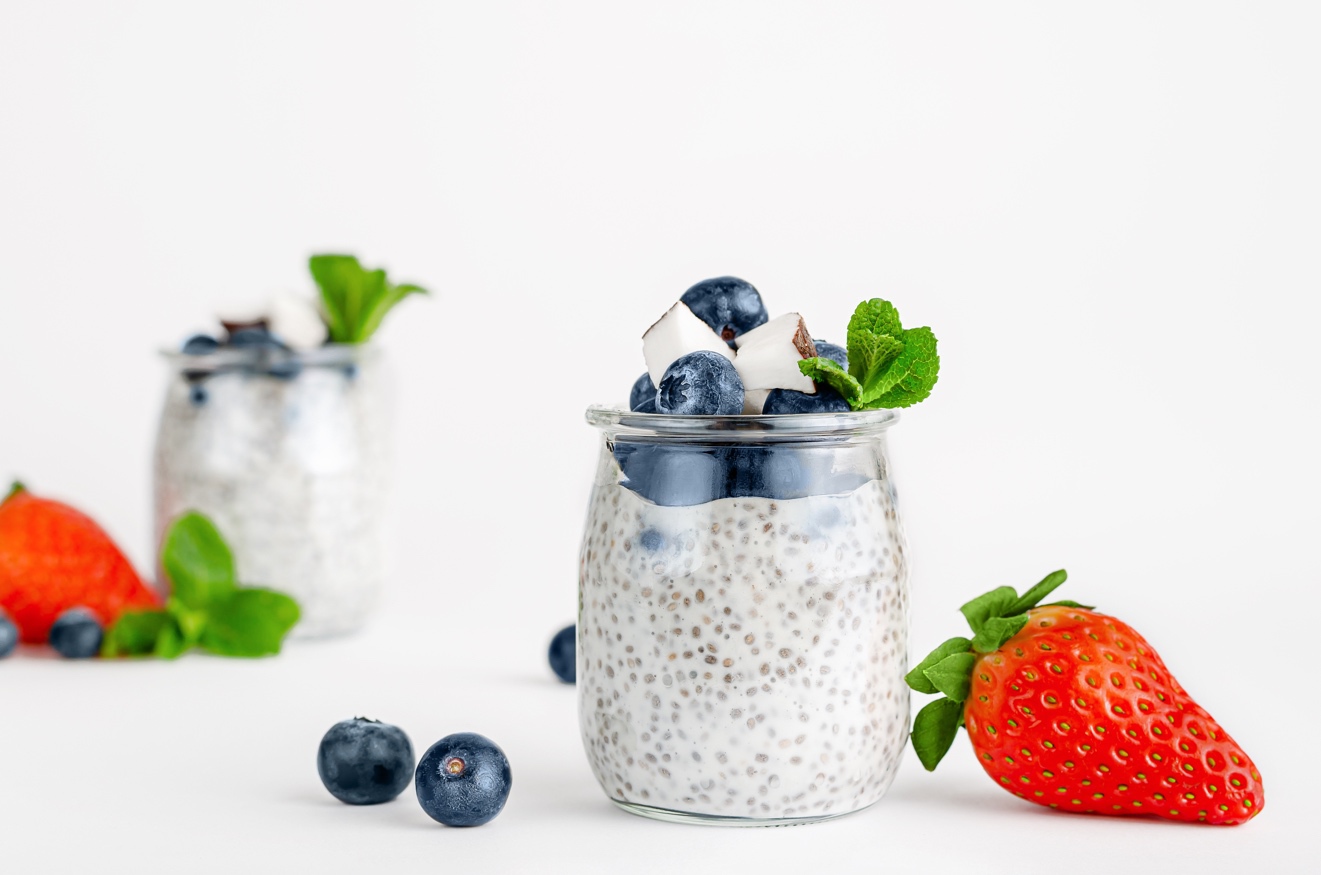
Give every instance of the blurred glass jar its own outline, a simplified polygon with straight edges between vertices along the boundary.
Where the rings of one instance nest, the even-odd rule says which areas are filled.
[[[604,435],[580,557],[577,683],[583,740],[593,772],[610,798],[623,809],[664,820],[745,825],[779,825],[824,820],[864,808],[881,798],[894,777],[908,735],[909,699],[907,684],[908,568],[886,451],[885,431],[898,417],[893,411],[785,416],[679,417],[591,408],[587,420]]]
[[[233,549],[239,579],[247,585],[265,585],[292,595],[301,605],[302,618],[292,634],[301,638],[345,634],[362,626],[374,606],[384,577],[382,515],[388,469],[386,432],[377,350],[370,346],[331,345],[302,353],[267,348],[225,349],[203,355],[165,354],[170,373],[156,440],[154,466],[155,529],[159,546],[169,524],[183,512],[196,509],[210,517]]]

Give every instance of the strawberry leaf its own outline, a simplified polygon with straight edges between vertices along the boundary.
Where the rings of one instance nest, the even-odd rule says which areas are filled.
[[[963,705],[948,698],[940,698],[929,703],[916,716],[911,736],[913,747],[924,768],[928,771],[934,770],[951,746],[957,733],[963,713]]]
[[[1007,616],[1025,612],[1029,609],[1037,606],[1043,599],[1066,581],[1067,573],[1063,568],[1049,574],[1015,601],[1003,614]]]
[[[1017,600],[1017,593],[1012,587],[1002,586],[981,595],[966,603],[960,608],[974,634],[979,632],[989,618],[1003,616],[1007,608]]]
[[[1089,610],[1094,610],[1096,606],[1090,605],[1086,605],[1070,600],[1059,600],[1061,601],[1052,602],[1042,606],[1042,607],[1053,606],[1059,606]]]
[[[955,702],[963,702],[969,694],[972,670],[979,658],[978,653],[962,652],[950,655],[935,665],[924,670],[925,676],[936,689]]]
[[[980,653],[991,653],[997,650],[1021,630],[1028,623],[1028,617],[1026,613],[1011,617],[993,617],[988,619],[974,637],[972,641],[972,649]]]
[[[939,692],[938,688],[927,678],[925,671],[952,655],[962,652],[967,652],[971,644],[970,638],[956,637],[943,642],[905,676],[905,680],[909,687],[918,692],[932,694]]]

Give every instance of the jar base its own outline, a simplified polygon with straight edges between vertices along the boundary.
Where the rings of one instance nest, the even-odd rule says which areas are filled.
[[[611,802],[619,808],[630,813],[659,821],[692,825],[726,827],[781,827],[814,824],[839,819],[865,810],[877,803],[873,802],[853,810],[812,816],[777,818],[764,818],[731,816],[691,813],[644,805],[611,798]]]

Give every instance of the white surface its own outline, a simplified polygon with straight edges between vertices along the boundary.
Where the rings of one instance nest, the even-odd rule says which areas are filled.
[[[0,6],[0,467],[91,511],[149,568],[149,451],[165,371],[151,350],[276,290],[306,288],[306,254],[346,248],[440,294],[407,303],[383,334],[396,372],[398,488],[392,508],[395,573],[385,609],[369,634],[250,664],[191,657],[173,665],[66,664],[25,654],[0,665],[0,841],[14,871],[274,871],[822,871],[1020,871],[1011,844],[1065,855],[1073,872],[1108,871],[1129,860],[1214,871],[1303,871],[1315,816],[1316,757],[1292,752],[1304,739],[1318,577],[1317,335],[1321,211],[1318,10],[1314,4],[409,4],[30,4]],[[1054,815],[1007,796],[978,772],[963,742],[934,776],[907,764],[879,807],[834,824],[775,831],[708,831],[646,822],[613,810],[593,782],[577,740],[572,692],[549,681],[541,653],[551,633],[574,615],[577,542],[597,445],[581,414],[590,401],[623,398],[643,366],[638,337],[691,282],[727,272],[757,283],[774,314],[800,309],[818,336],[837,341],[854,302],[880,293],[941,337],[943,372],[936,394],[895,428],[892,447],[914,561],[914,644],[920,650],[958,629],[957,603],[994,584],[1027,585],[1060,564],[1073,574],[1067,593],[1125,616],[1158,647],[1177,676],[1256,758],[1268,792],[1263,815],[1235,830]],[[318,786],[312,759],[321,731],[354,712],[398,722],[421,747],[451,730],[477,730],[498,739],[512,758],[516,786],[505,814],[477,831],[433,827],[411,800],[362,811],[335,804]]]

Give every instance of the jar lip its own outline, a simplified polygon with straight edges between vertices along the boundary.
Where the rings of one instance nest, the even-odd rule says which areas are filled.
[[[242,348],[222,347],[212,352],[199,354],[187,354],[177,349],[163,348],[158,351],[160,356],[173,366],[179,368],[213,369],[228,366],[240,366],[263,362],[295,361],[306,367],[339,367],[364,361],[379,356],[379,348],[374,344],[347,344],[331,343],[308,350],[285,349],[266,347],[248,347]]]
[[[633,412],[616,405],[591,405],[586,412],[586,422],[610,435],[619,434],[643,435],[660,439],[670,438],[679,439],[697,437],[718,442],[745,442],[752,440],[799,439],[817,437],[837,438],[869,434],[884,431],[900,419],[899,411],[892,409],[861,410],[844,413],[783,414],[775,415],[687,416]]]

